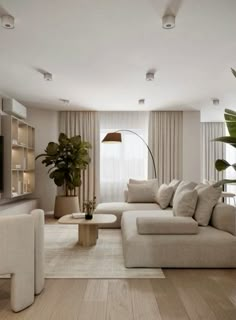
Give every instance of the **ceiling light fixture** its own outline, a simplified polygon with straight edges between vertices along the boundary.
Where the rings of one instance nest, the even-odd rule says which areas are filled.
[[[146,74],[146,80],[149,81],[153,81],[154,79],[155,72],[151,71],[148,71]]]
[[[162,27],[165,29],[171,29],[175,27],[175,16],[173,15],[165,15],[164,17],[163,15],[162,22]]]
[[[14,17],[10,15],[4,15],[2,16],[1,17],[1,23],[2,27],[6,28],[7,29],[14,29],[15,26],[14,21]]]
[[[64,104],[69,104],[70,102],[71,101],[67,99],[63,99],[61,98],[58,100]]]
[[[213,105],[219,105],[220,101],[218,98],[213,98],[212,101]]]
[[[138,102],[139,105],[144,105],[145,103],[145,99],[139,99]]]
[[[42,75],[44,75],[44,79],[47,81],[52,81],[52,74],[48,72],[46,72]]]

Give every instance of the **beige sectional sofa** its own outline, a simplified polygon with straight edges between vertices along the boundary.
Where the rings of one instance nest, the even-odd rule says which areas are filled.
[[[198,226],[196,234],[139,234],[137,226],[137,217],[154,217],[154,218],[166,216],[171,217],[175,220],[180,218],[173,216],[172,211],[142,211],[124,212],[121,223],[124,259],[126,267],[153,267],[176,268],[236,268],[236,230],[235,226],[236,220],[236,211],[234,207],[223,204],[218,204],[214,209],[210,225],[204,227]]]
[[[158,189],[164,191],[164,197],[160,198],[159,194],[160,205],[154,202],[145,203],[131,202],[103,203],[96,208],[95,213],[107,213],[114,214],[118,217],[116,223],[108,227],[115,228],[121,227],[122,235],[124,259],[126,267],[155,267],[178,268],[236,268],[236,209],[235,207],[218,202],[221,191],[211,186],[198,185],[191,182],[181,182],[174,192],[172,199],[169,193],[171,184]],[[173,207],[168,207],[163,211],[163,203],[173,204]]]

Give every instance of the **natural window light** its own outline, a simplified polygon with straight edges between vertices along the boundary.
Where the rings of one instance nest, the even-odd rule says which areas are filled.
[[[141,139],[134,134],[126,131],[121,131],[122,137],[122,143],[106,144],[101,143],[100,150],[100,186],[101,202],[117,201],[124,201],[124,190],[127,189],[127,185],[129,178],[140,179],[147,179],[147,160],[148,154],[146,146]],[[104,112],[101,118],[100,141],[104,138],[107,133],[126,129],[134,131],[146,141],[147,141],[148,124],[148,113],[142,113],[142,117],[138,112],[136,116],[129,117],[129,113],[125,113],[125,117],[122,116],[122,112],[117,113],[117,117],[114,118],[111,114]],[[110,121],[110,128],[108,126]]]

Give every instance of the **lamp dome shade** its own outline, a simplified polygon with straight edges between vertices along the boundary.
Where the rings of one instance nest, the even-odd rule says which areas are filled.
[[[113,133],[108,133],[104,138],[102,141],[102,143],[120,143],[122,142],[121,133],[117,132],[111,132]]]

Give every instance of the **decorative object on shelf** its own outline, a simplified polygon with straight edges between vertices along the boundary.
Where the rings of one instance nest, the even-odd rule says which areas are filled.
[[[81,136],[79,135],[69,138],[64,133],[60,133],[58,140],[58,143],[53,142],[49,142],[44,153],[37,156],[36,159],[43,157],[42,164],[50,168],[48,172],[49,174],[49,178],[53,179],[54,183],[59,187],[64,186],[65,195],[56,197],[54,212],[54,217],[58,218],[64,215],[74,212],[79,212],[79,200],[75,190],[81,186],[81,171],[85,170],[90,162],[89,151],[91,147],[90,143],[81,140]]]
[[[107,134],[102,141],[102,143],[121,143],[122,141],[121,133],[119,132],[129,132],[136,135],[137,136],[141,139],[147,148],[152,160],[154,172],[155,179],[157,176],[156,167],[154,159],[152,152],[150,148],[143,138],[135,132],[131,130],[126,129],[122,129],[114,132],[108,133]]]
[[[96,206],[96,196],[94,196],[93,200],[88,200],[83,202],[83,210],[85,213],[85,219],[87,220],[91,220],[93,217],[93,213]]]

